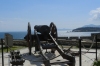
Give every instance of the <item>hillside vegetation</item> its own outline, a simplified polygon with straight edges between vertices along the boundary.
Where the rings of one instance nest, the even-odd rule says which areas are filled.
[[[72,32],[99,32],[100,31],[100,27],[80,27],[82,28],[77,28],[72,30]]]

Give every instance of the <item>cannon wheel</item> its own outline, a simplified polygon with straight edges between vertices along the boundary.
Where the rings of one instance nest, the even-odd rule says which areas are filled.
[[[57,29],[56,25],[52,22],[50,24],[50,33],[57,42],[57,37],[58,37],[57,33]],[[54,47],[52,50],[51,48],[51,53],[55,53],[55,49],[56,50]]]
[[[58,36],[57,33],[57,29],[56,25],[52,22],[50,24],[50,32],[53,37],[53,39],[54,37],[56,41]]]
[[[31,35],[31,26],[29,22],[28,21],[28,25],[27,34],[27,39],[29,51],[29,55],[31,55],[31,45],[32,47],[31,43],[32,45],[31,41],[32,43]]]

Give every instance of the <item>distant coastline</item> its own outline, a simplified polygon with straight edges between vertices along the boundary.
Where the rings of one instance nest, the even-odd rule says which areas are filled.
[[[77,28],[72,30],[72,32],[100,32],[100,27],[80,27],[82,28]]]
[[[76,37],[85,36],[91,36],[91,33],[99,33],[97,32],[72,32],[72,30],[67,29],[69,30],[65,29],[64,30],[60,30],[56,31],[58,32],[58,37],[67,37],[78,36]],[[27,31],[20,31],[22,32],[18,31],[20,32],[0,32],[0,38],[4,38],[5,37],[5,33],[8,33],[12,35],[13,37],[13,39],[24,39],[24,37],[27,33]],[[34,34],[34,32],[30,33],[33,34]],[[100,32],[100,31],[99,30],[99,32]]]

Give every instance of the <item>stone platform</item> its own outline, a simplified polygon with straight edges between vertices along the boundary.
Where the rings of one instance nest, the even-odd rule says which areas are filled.
[[[24,63],[24,66],[44,66],[43,62],[42,61],[44,60],[42,59],[41,55],[37,53],[37,54],[34,54],[34,47],[32,48],[32,55],[28,55],[28,48],[22,49],[20,50],[20,53],[21,53],[23,59],[25,59],[25,63]],[[92,66],[93,63],[95,59],[95,53],[82,53],[82,66]],[[63,58],[59,55],[59,53],[56,51],[56,54],[52,54],[52,53],[46,53],[46,54],[49,58],[56,57],[55,59],[52,60],[52,61],[59,61],[60,62],[60,61],[63,61]],[[4,53],[4,66],[11,66],[11,64],[9,64],[9,57],[8,57],[9,53]],[[69,66],[66,63],[57,63],[57,64],[54,64],[52,66]],[[76,65],[75,66],[79,66],[79,57],[77,56],[75,58],[76,59]],[[2,54],[0,54],[0,66],[2,66]],[[99,54],[100,54],[100,50],[98,50],[98,58],[100,60],[100,55]],[[90,52],[95,52],[95,50],[93,49],[90,50]],[[78,51],[78,49],[70,49],[74,51]],[[82,49],[82,51],[87,51],[88,50]],[[44,52],[45,52],[45,49]],[[48,51],[49,51],[49,50]],[[57,57],[56,56],[57,56]]]

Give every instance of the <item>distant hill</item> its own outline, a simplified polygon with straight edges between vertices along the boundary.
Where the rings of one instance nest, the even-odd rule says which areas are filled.
[[[86,25],[82,27],[78,28],[72,30],[72,32],[99,32],[100,30],[100,25],[96,25],[90,24],[91,25]]]

